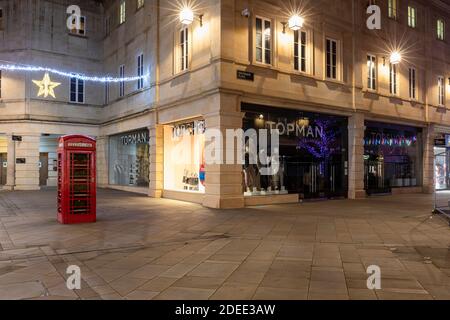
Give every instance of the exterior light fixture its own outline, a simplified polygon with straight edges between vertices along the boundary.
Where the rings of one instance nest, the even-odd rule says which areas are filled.
[[[192,9],[185,7],[187,8],[182,9],[179,16],[180,22],[185,25],[189,25],[192,24],[195,18],[194,11],[193,13]],[[198,16],[198,18],[200,23],[200,27],[203,27],[203,15],[204,14]]]
[[[286,27],[287,23],[285,22],[283,22],[281,23],[283,27],[282,32],[284,35],[286,32]]]
[[[182,24],[189,25],[193,23],[194,19],[194,15],[193,11],[189,8],[185,8],[181,10],[179,17]]]
[[[397,51],[395,51],[391,53],[390,58],[390,63],[396,65],[394,64],[398,64],[400,63],[402,59],[401,54]]]
[[[296,14],[289,19],[288,24],[290,29],[294,31],[300,30],[303,26],[304,22],[304,19],[300,16]]]

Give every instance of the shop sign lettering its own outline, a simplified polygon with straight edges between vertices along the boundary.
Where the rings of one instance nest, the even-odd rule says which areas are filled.
[[[139,132],[135,133],[131,133],[120,137],[121,140],[123,145],[143,144],[150,142],[149,141],[149,136],[147,132]]]
[[[294,135],[298,137],[318,139],[324,137],[324,131],[322,127],[318,126],[302,125],[296,122],[290,123],[285,123],[279,122],[279,123],[268,121],[266,123],[267,128],[271,131],[278,130],[279,136],[283,136],[287,135],[288,136]]]
[[[415,136],[408,137],[404,135],[398,135],[388,134],[376,132],[370,132],[364,142],[366,146],[380,146],[403,147],[409,147],[413,145],[413,144],[417,142],[417,137]]]
[[[203,120],[198,120],[200,121],[195,121],[193,122],[176,125],[173,128],[173,133],[172,131],[173,138],[180,138],[186,136],[190,136],[194,135],[203,134],[205,133],[205,121]]]
[[[93,146],[93,144],[89,143],[68,143],[67,145],[68,147],[85,148],[92,148]]]

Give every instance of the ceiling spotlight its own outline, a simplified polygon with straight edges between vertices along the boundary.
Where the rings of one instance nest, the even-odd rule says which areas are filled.
[[[179,16],[181,24],[189,25],[193,23],[194,19],[194,15],[193,11],[189,8],[185,8],[180,12],[180,16]]]
[[[391,53],[390,59],[390,63],[393,64],[399,64],[401,62],[402,58],[401,54],[397,51],[395,51]]]
[[[304,22],[304,19],[300,16],[296,14],[295,13],[289,20],[288,24],[290,29],[294,31],[300,30],[303,26]]]

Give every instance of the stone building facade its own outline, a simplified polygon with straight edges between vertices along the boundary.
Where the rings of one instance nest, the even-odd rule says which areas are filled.
[[[301,9],[288,6],[289,1],[265,0],[197,0],[192,3],[193,21],[187,25],[180,22],[181,2],[173,0],[107,0],[103,1],[29,0],[0,0],[1,18],[0,64],[36,65],[90,75],[124,76],[149,75],[142,81],[107,84],[87,81],[80,86],[69,78],[50,73],[51,80],[60,84],[55,90],[55,97],[38,97],[38,88],[32,80],[42,80],[45,72],[20,72],[2,69],[0,111],[0,160],[3,171],[0,182],[5,189],[32,190],[56,184],[55,166],[57,138],[67,134],[81,134],[97,137],[98,186],[199,203],[214,208],[239,208],[248,205],[297,201],[301,198],[363,197],[376,193],[431,192],[435,187],[435,172],[439,173],[442,188],[450,187],[450,158],[447,164],[445,137],[450,131],[449,101],[450,85],[450,4],[443,0],[381,0],[377,1],[337,0],[303,1]],[[322,134],[317,136],[286,134],[281,138],[282,174],[275,177],[256,177],[251,165],[209,164],[203,162],[205,143],[202,128],[224,130],[229,129],[267,128],[268,123],[280,128],[319,129]],[[81,9],[84,31],[74,33],[66,28],[67,6],[77,4]],[[381,30],[369,30],[366,25],[367,6],[376,3],[381,9]],[[176,150],[184,146],[179,134],[191,141],[185,162],[176,160]],[[289,20],[298,9],[305,20],[301,30],[291,30]],[[399,63],[391,63],[392,52],[399,52],[402,58]],[[224,142],[223,153],[235,153],[236,149],[227,149]],[[435,167],[436,154],[442,163]],[[14,141],[13,136],[20,136],[22,141]]]

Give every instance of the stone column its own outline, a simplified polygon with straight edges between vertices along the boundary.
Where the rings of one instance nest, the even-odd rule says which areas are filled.
[[[348,130],[349,150],[349,157],[348,180],[349,182],[348,199],[358,199],[366,197],[366,192],[364,189],[364,134],[365,130],[364,115],[360,113],[356,113],[349,118]]]
[[[7,180],[6,184],[5,189],[13,190],[15,186],[15,141],[12,140],[12,135],[8,133],[7,138],[7,166],[8,164],[7,171]]]
[[[164,185],[164,129],[163,125],[155,125],[150,127],[149,128],[149,140],[150,147],[149,164],[150,168],[149,173],[149,184],[150,182],[149,191],[149,196],[156,198],[161,198],[163,193]]]
[[[106,136],[101,136],[96,138],[96,142],[97,150],[96,154],[97,160],[96,158],[97,164],[97,185],[100,187],[106,187],[109,183],[109,164],[108,160],[109,156],[109,138]]]
[[[15,182],[15,190],[40,190],[39,181],[39,156],[40,134],[16,134],[22,136],[22,142],[16,142],[16,146],[15,159],[25,159],[25,163],[22,164],[16,163],[15,168],[16,177]]]
[[[423,140],[422,138],[423,144],[423,192],[429,194],[433,193],[435,188],[434,177],[434,146],[435,130],[434,125],[430,125],[423,130]]]
[[[206,176],[206,192],[203,203],[204,207],[229,209],[234,208],[241,208],[245,206],[242,185],[242,164],[225,164],[226,155],[230,152],[235,154],[237,149],[236,144],[232,142],[227,143],[226,134],[226,129],[242,129],[242,114],[237,111],[232,111],[233,107],[236,109],[236,99],[232,97],[225,97],[221,95],[221,109],[224,111],[218,111],[205,115],[205,121],[207,130],[215,129],[221,132],[223,139],[223,144],[221,149],[223,158],[223,164],[206,164],[205,170]]]

